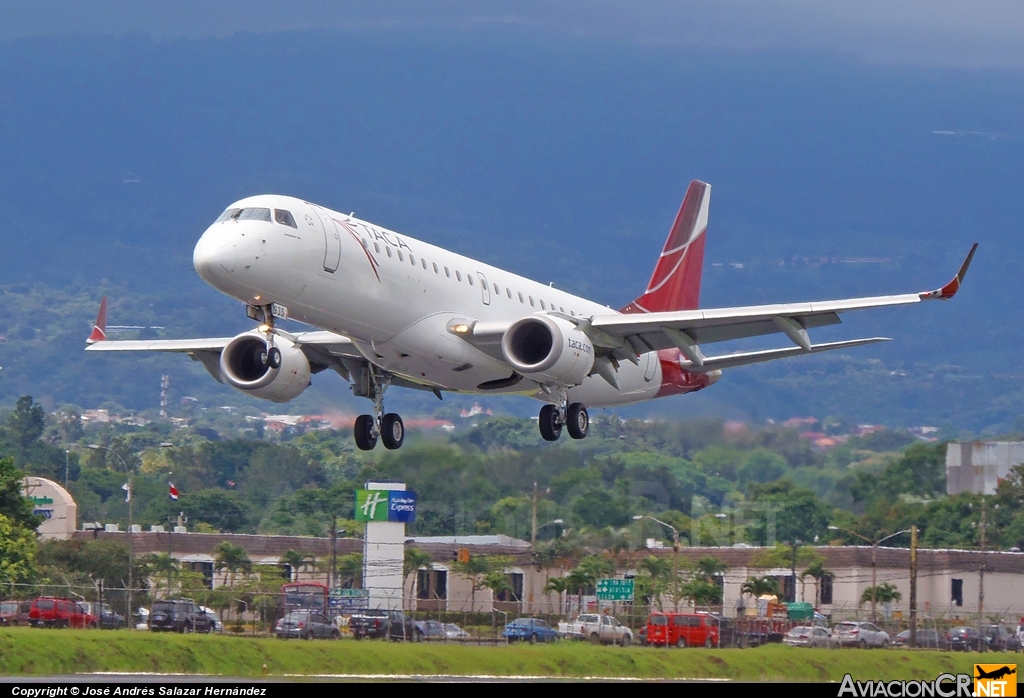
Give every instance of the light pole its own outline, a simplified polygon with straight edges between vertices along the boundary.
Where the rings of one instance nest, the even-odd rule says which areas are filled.
[[[133,485],[133,474],[123,457],[111,448],[97,444],[91,444],[87,447],[93,450],[103,450],[113,454],[122,465],[126,473],[128,480],[127,484],[128,524],[129,557],[128,572],[127,607],[128,627],[130,631],[134,628],[131,619],[133,614],[132,603],[133,572],[134,560],[133,533],[133,522],[132,518],[133,506],[132,501]],[[158,447],[164,448],[174,446],[169,442],[161,442]],[[147,447],[135,455],[139,457],[147,451],[151,450],[156,447]]]
[[[902,530],[879,539],[873,540],[855,532],[845,529],[830,525],[827,530],[836,531],[841,531],[857,537],[871,544],[872,548],[872,557],[871,561],[872,573],[872,593],[871,597],[872,611],[872,623],[876,623],[876,602],[877,594],[876,571],[876,553],[879,544],[899,535],[906,533],[911,533],[911,529]]]
[[[64,489],[67,490],[69,485],[69,459],[70,449],[65,449],[65,480]]]
[[[673,600],[674,610],[678,612],[678,555],[680,546],[679,543],[679,534],[677,529],[672,525],[649,515],[636,515],[632,517],[635,522],[647,518],[671,530],[673,535]]]

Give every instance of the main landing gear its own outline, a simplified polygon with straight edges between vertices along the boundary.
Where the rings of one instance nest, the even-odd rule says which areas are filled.
[[[582,439],[587,436],[589,429],[589,415],[585,406],[581,403],[575,403],[567,404],[567,398],[563,393],[559,405],[547,404],[541,408],[539,418],[539,428],[543,439],[551,442],[556,441],[560,438],[563,425],[572,439]]]
[[[400,416],[396,413],[383,413],[383,395],[390,383],[390,378],[382,378],[371,366],[369,375],[371,390],[371,394],[367,396],[372,398],[374,413],[370,415],[361,415],[356,418],[354,425],[354,438],[357,446],[360,450],[367,451],[371,450],[377,445],[378,437],[385,447],[390,450],[398,449],[404,441],[404,424]]]

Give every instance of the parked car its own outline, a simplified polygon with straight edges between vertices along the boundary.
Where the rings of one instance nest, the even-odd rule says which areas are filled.
[[[124,617],[114,612],[109,604],[94,602],[81,602],[88,612],[99,620],[99,627],[103,629],[119,629],[126,626]]]
[[[672,613],[652,613],[648,619],[646,634],[646,643],[652,645],[667,646],[674,645],[678,647],[697,646],[711,647],[718,646],[720,637],[718,623],[715,618],[706,614]]]
[[[629,646],[633,640],[633,634],[631,630],[612,616],[604,614],[581,614],[570,626],[572,639],[589,641],[593,644],[617,644],[623,646]]]
[[[83,605],[76,601],[68,599],[53,597],[39,597],[32,601],[29,613],[31,623],[39,627],[58,627],[93,628],[98,627],[98,619],[87,611]]]
[[[1004,626],[1000,625],[988,625],[985,630],[989,650],[994,651],[1006,651],[1021,652],[1021,643],[1019,637]]]
[[[949,640],[945,635],[934,630],[918,629],[916,640],[916,646],[919,648],[949,650]],[[909,629],[901,632],[893,639],[893,646],[898,647],[909,646],[909,639],[910,633]]]
[[[275,634],[279,639],[292,638],[300,638],[309,640],[316,639],[339,639],[341,634],[340,630],[333,620],[321,613],[314,611],[299,610],[290,612],[277,622],[274,630]]]
[[[150,611],[146,608],[137,608],[132,617],[135,629],[140,630],[149,630],[149,621]]]
[[[859,647],[864,648],[875,647],[888,648],[890,641],[889,635],[870,622],[844,621],[836,626],[834,633],[839,646],[848,647]]]
[[[30,613],[32,602],[28,600],[20,601],[8,601],[0,602],[0,626],[22,626],[30,624]]]
[[[980,651],[982,647],[982,642],[977,628],[961,626],[953,628],[949,632],[949,645],[951,650],[956,651]]]
[[[540,619],[530,618],[520,618],[507,623],[501,635],[509,641],[527,641],[531,644],[538,642],[551,642],[557,638],[557,631],[546,622]]]
[[[828,629],[817,626],[796,626],[786,633],[783,639],[784,643],[790,646],[799,647],[824,647],[829,648],[835,646],[836,642]]]
[[[396,641],[416,641],[416,634],[414,624],[403,612],[380,609],[368,609],[351,614],[349,625],[355,639],[359,640],[365,638],[389,638]]]
[[[425,620],[423,621],[416,621],[413,623],[414,627],[415,639],[418,641],[443,641],[446,639],[445,626],[442,622],[435,620]]]
[[[471,637],[469,633],[454,623],[448,623],[444,625],[445,631],[445,636],[447,641],[465,641],[471,639]]]
[[[166,631],[184,633],[211,633],[214,628],[213,617],[201,610],[194,601],[187,599],[155,602],[150,610],[149,627],[152,631]]]
[[[223,632],[223,624],[214,610],[204,606],[199,606],[200,610],[208,615],[212,620],[214,625],[213,630],[215,632]]]

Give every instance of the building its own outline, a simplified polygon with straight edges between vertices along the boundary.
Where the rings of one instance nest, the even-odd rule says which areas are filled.
[[[1011,469],[1024,463],[1024,442],[976,442],[951,442],[947,445],[946,466],[947,494],[953,495],[963,492],[991,495],[995,494],[999,482],[1007,477]]]
[[[71,538],[77,527],[77,505],[69,492],[55,482],[44,478],[29,476],[23,480],[23,492],[33,503],[33,514],[43,517],[43,521],[37,529],[40,539],[60,539],[65,540]]]

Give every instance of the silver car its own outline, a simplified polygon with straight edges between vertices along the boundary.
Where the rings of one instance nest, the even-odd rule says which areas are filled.
[[[831,633],[827,628],[816,626],[798,626],[793,628],[784,636],[783,641],[786,645],[797,647],[825,647],[827,648],[835,646],[836,642]]]
[[[890,638],[888,634],[870,622],[845,621],[836,626],[835,635],[839,645],[845,647],[858,647],[862,648],[875,647],[888,648],[890,644]]]

